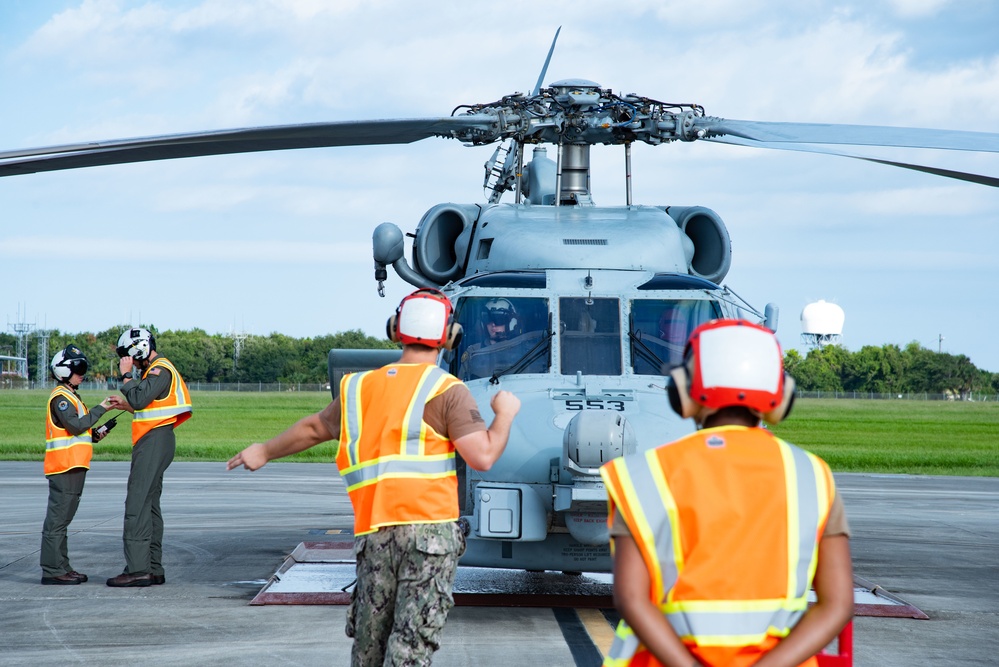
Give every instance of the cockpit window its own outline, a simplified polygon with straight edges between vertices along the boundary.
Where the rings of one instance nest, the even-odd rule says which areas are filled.
[[[495,297],[465,297],[456,302],[455,320],[463,327],[463,336],[457,350],[445,353],[444,358],[451,373],[464,380],[488,377],[508,371],[519,373],[546,373],[550,367],[550,346],[548,342],[549,320],[548,300],[544,298],[526,297]]]
[[[664,375],[671,368],[681,363],[686,342],[694,328],[707,321],[720,316],[717,303],[707,300],[690,300],[643,299],[631,301],[631,361],[633,371],[637,374]]]
[[[585,375],[622,375],[620,315],[618,299],[604,298],[567,297],[559,299],[559,326],[561,350],[561,374],[574,376],[578,371]]]

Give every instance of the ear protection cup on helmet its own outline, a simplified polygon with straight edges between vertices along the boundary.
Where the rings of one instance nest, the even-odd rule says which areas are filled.
[[[689,391],[690,382],[687,368],[681,365],[672,369],[668,375],[666,387],[667,394],[671,408],[683,418],[692,418],[701,410],[701,406],[694,402],[690,396]]]
[[[795,395],[795,382],[792,376],[785,372],[783,376],[783,391],[781,399],[777,406],[772,410],[761,415],[762,419],[770,424],[775,425],[787,417],[790,413],[794,403]]]
[[[386,328],[386,337],[393,342],[400,342],[398,335],[397,321],[398,315],[398,309],[397,312],[391,316],[387,321]]]
[[[450,318],[446,330],[446,335],[443,344],[444,349],[449,350],[455,349],[460,343],[463,333],[463,329],[461,324],[454,322],[452,318]]]

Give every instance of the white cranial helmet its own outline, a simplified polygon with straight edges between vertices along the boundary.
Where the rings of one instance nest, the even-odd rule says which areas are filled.
[[[74,373],[82,377],[86,374],[88,367],[88,361],[86,357],[77,346],[70,344],[65,348],[56,353],[50,363],[50,369],[53,376],[58,381],[63,382],[68,380]]]
[[[116,350],[119,357],[121,358],[129,356],[138,361],[144,360],[149,358],[151,351],[156,350],[155,340],[151,332],[143,328],[132,328],[124,331],[119,337]]]

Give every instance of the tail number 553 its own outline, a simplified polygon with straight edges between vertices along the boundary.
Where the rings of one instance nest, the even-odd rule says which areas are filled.
[[[566,411],[598,410],[624,411],[624,401],[618,400],[590,399],[571,399],[566,401]]]

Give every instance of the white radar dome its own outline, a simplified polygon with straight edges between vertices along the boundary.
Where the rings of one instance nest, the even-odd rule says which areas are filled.
[[[823,336],[838,335],[842,334],[845,318],[845,314],[842,308],[836,304],[827,302],[823,300],[806,305],[801,314],[802,334],[815,334]]]

